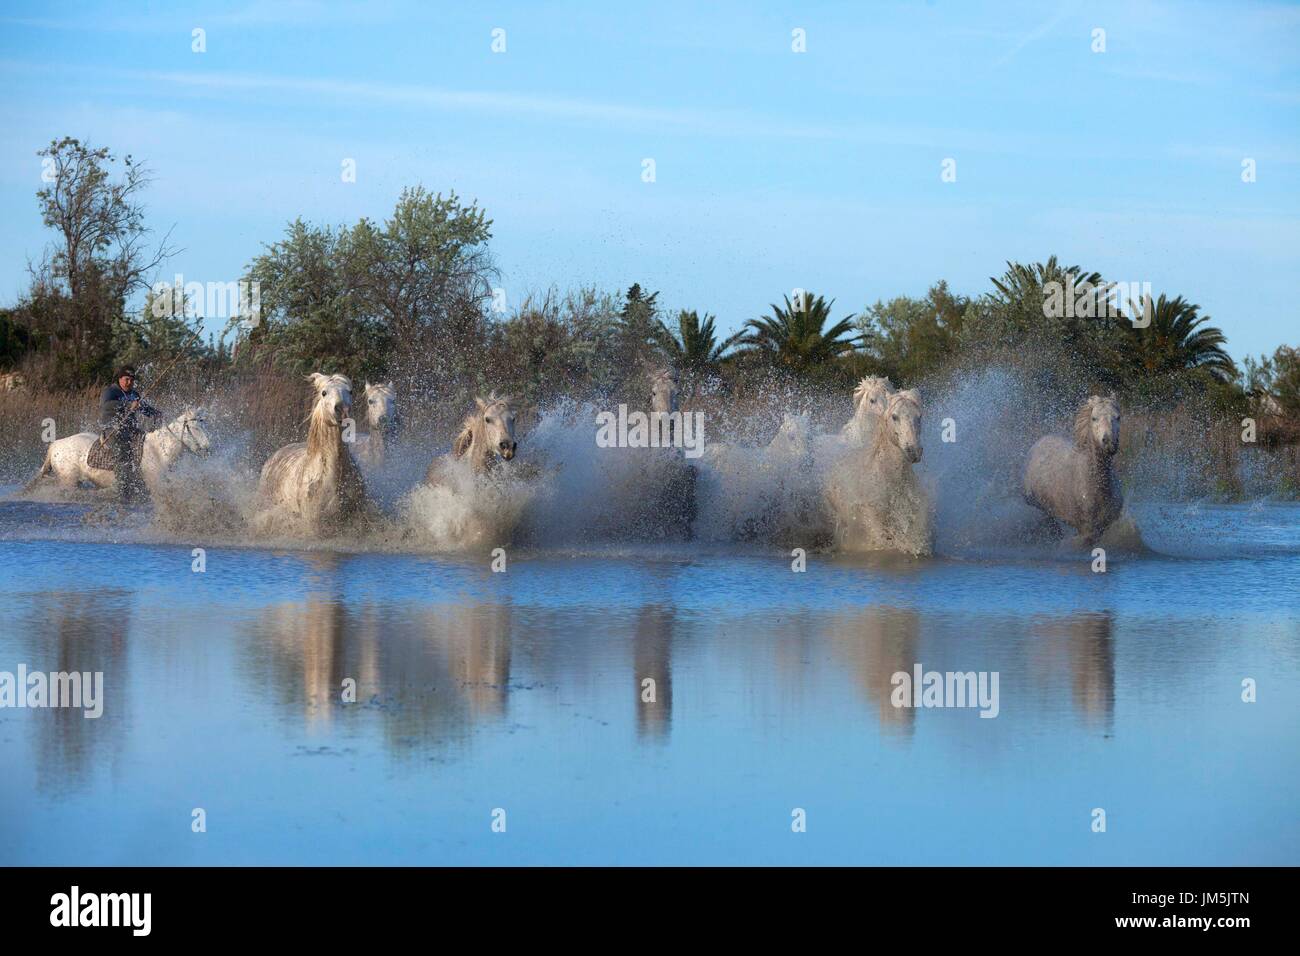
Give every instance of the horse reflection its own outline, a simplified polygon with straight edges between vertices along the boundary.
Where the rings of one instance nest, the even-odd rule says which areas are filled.
[[[354,607],[330,596],[316,594],[305,601],[265,608],[249,632],[256,645],[249,664],[276,687],[277,700],[310,729],[325,730],[335,722],[345,702],[379,715],[389,741],[397,748],[448,737],[447,728],[468,727],[478,720],[503,716],[507,710],[511,662],[511,611],[507,605],[475,605],[409,609],[366,603]]]
[[[27,643],[26,661],[31,671],[91,674],[103,673],[101,717],[87,720],[81,707],[55,707],[31,713],[34,730],[33,750],[37,754],[36,779],[38,789],[65,792],[86,781],[95,763],[107,753],[115,758],[121,753],[126,720],[122,710],[126,697],[122,689],[128,686],[126,637],[131,625],[131,591],[107,588],[89,593],[70,591],[40,592],[29,597],[36,605],[29,620],[21,627]]]
[[[1078,614],[1051,620],[1034,627],[1039,664],[1054,672],[1063,664],[1070,678],[1074,707],[1086,725],[1100,726],[1109,731],[1113,723],[1115,698],[1114,625],[1112,615],[1108,612]]]
[[[638,736],[649,738],[666,738],[670,733],[672,716],[672,647],[676,614],[673,607],[659,605],[643,606],[637,614],[633,639],[633,667],[636,725]]]
[[[833,634],[833,640],[838,650],[849,658],[852,669],[868,700],[875,705],[881,729],[902,736],[910,736],[914,729],[915,707],[894,707],[890,699],[895,686],[891,680],[896,672],[910,672],[917,661],[920,627],[920,615],[916,610],[888,607],[871,607],[843,622],[838,621]]]

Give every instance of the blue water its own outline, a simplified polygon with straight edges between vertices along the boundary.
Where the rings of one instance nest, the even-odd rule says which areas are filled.
[[[492,573],[488,558],[207,547],[205,572],[191,572],[193,543],[82,527],[72,507],[0,502],[0,669],[103,671],[105,715],[92,721],[71,710],[0,709],[0,864],[390,863],[1283,864],[1300,864],[1300,506],[1148,506],[1138,518],[1155,555],[1110,557],[1106,573],[1093,573],[1087,557],[1006,549],[923,560],[850,560],[812,553],[802,574],[785,551],[636,546],[510,553],[505,573]],[[891,674],[924,670],[998,672],[999,716],[983,720],[975,709],[901,709],[890,704]],[[344,679],[357,681],[357,703],[341,702]],[[1256,681],[1257,702],[1241,701],[1244,679]],[[191,831],[194,808],[206,811],[206,832]],[[1105,809],[1106,832],[1093,832],[1093,808]],[[641,701],[644,679],[655,681],[655,703]],[[807,832],[792,832],[794,810],[804,810]],[[505,832],[493,832],[494,810],[504,810]]]

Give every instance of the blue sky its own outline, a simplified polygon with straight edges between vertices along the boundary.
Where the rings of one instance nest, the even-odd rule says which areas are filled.
[[[1060,259],[1197,301],[1228,334],[1234,357],[1300,341],[1300,5],[1273,3],[717,3],[318,3],[265,1],[245,4],[9,3],[0,14],[0,300],[10,304],[26,285],[25,265],[50,238],[37,217],[38,148],[66,134],[147,160],[157,178],[147,195],[150,222],[184,248],[167,269],[193,281],[228,282],[296,216],[332,224],[385,216],[403,185],[418,184],[480,200],[494,220],[493,246],[511,306],[530,290],[593,284],[617,292],[635,281],[660,292],[663,304],[711,311],[730,330],[796,286],[826,293],[844,314],[897,294],[921,295],[937,278],[968,294],[983,292],[1007,260]],[[342,159],[356,159],[357,182],[342,182]],[[956,159],[957,182],[940,181],[945,158]],[[190,51],[195,27],[206,30],[206,53]],[[1256,160],[1257,182],[1241,182],[1244,158]],[[505,29],[506,53],[491,52],[494,28]],[[795,28],[805,30],[807,53],[790,50]],[[1094,28],[1105,29],[1105,53],[1092,52]],[[641,181],[645,158],[655,160],[656,182]]]

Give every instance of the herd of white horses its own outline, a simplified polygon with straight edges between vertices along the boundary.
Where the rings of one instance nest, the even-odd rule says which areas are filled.
[[[686,516],[681,531],[689,538],[695,515],[695,474],[698,467],[719,469],[738,455],[764,455],[787,464],[810,460],[812,442],[833,448],[829,466],[814,476],[805,470],[797,480],[817,483],[816,493],[836,551],[893,551],[922,556],[933,552],[932,506],[914,467],[922,458],[922,400],[916,389],[896,390],[887,378],[868,376],[854,389],[852,417],[834,434],[812,435],[807,417],[788,414],[766,449],[709,443],[699,464],[687,460],[677,448],[655,449],[658,462],[669,461],[681,480],[663,481],[652,506]],[[274,452],[260,470],[254,527],[292,528],[306,535],[326,535],[381,514],[365,478],[383,470],[399,418],[393,384],[365,385],[363,393],[365,432],[352,428],[352,382],[342,374],[309,374],[313,398],[305,439]],[[1092,395],[1077,410],[1071,439],[1049,434],[1033,444],[1023,470],[1023,500],[1077,533],[1077,541],[1091,546],[1121,514],[1122,498],[1112,459],[1119,446],[1120,408],[1115,398]],[[434,456],[421,484],[435,487],[448,480],[449,469],[468,470],[474,481],[490,482],[517,454],[516,413],[509,397],[478,398],[444,454]],[[205,455],[212,445],[201,408],[191,407],[145,437],[141,468],[143,481],[155,493],[184,453]],[[86,432],[50,442],[42,467],[27,489],[49,479],[70,490],[86,483],[105,490],[114,486],[114,473],[90,467],[86,458],[97,435]],[[649,374],[648,412],[670,418],[678,412],[677,378],[668,370]]]

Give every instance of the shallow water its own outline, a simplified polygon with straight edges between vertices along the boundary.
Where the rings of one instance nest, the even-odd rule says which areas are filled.
[[[103,671],[106,704],[99,720],[71,710],[0,709],[0,864],[472,863],[1299,864],[1300,704],[1300,506],[1149,505],[1136,515],[1154,555],[1111,558],[1106,574],[1093,573],[1087,557],[1013,548],[955,549],[935,560],[850,560],[810,553],[806,573],[793,573],[787,552],[706,545],[618,546],[510,552],[506,573],[492,573],[488,557],[208,547],[204,574],[191,572],[193,541],[160,540],[145,526],[84,522],[85,507],[0,500],[0,670]],[[892,707],[890,676],[920,663],[925,670],[998,672],[998,712]],[[1241,702],[1243,679],[1257,681],[1258,702]],[[357,681],[357,703],[339,700],[344,679]],[[193,809],[206,811],[207,832],[191,832]],[[807,832],[791,832],[794,808],[806,811]],[[1094,807],[1106,810],[1106,833],[1092,832]],[[505,810],[506,832],[492,832],[495,809]],[[642,702],[644,679],[654,680],[656,702]]]

